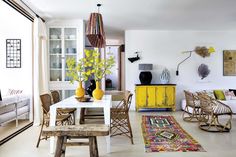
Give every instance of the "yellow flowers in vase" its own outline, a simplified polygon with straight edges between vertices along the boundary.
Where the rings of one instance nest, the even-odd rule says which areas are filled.
[[[85,94],[85,91],[83,87],[82,88],[82,83],[83,81],[87,81],[89,76],[86,72],[85,62],[87,62],[83,59],[80,59],[77,63],[75,58],[71,57],[66,60],[66,62],[68,69],[66,75],[70,78],[70,82],[73,83],[75,81],[79,82],[79,85],[75,92],[75,95],[79,98],[83,98]]]
[[[87,81],[89,76],[92,75],[93,75],[94,79],[96,82],[96,88],[93,92],[93,97],[98,100],[101,100],[103,96],[104,92],[101,90],[100,85],[102,78],[105,77],[106,74],[112,74],[111,69],[114,65],[115,64],[114,57],[110,57],[106,59],[102,59],[99,52],[96,50],[85,50],[85,57],[79,60],[77,64],[76,65],[76,61],[74,58],[70,58],[66,60],[68,68],[67,76],[71,78],[71,82],[78,81],[78,82]],[[76,94],[77,96],[77,91]]]
[[[104,94],[104,92],[102,91],[100,86],[102,78],[105,77],[106,74],[112,74],[111,69],[114,65],[115,64],[114,57],[111,57],[107,59],[101,59],[100,53],[98,51],[94,50],[86,50],[85,53],[88,65],[92,65],[90,71],[91,75],[92,73],[94,77],[94,79],[96,82],[96,88],[93,92],[93,97],[97,100],[101,100]]]

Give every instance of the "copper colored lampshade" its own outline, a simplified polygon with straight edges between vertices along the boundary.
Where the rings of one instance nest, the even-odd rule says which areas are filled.
[[[86,35],[90,43],[93,47],[101,48],[105,47],[105,34],[103,24],[102,15],[99,13],[91,13],[90,16],[90,18],[87,24],[86,33]]]

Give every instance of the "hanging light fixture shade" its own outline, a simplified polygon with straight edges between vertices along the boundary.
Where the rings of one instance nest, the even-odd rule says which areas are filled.
[[[105,46],[105,42],[106,42],[104,29],[103,24],[102,16],[99,12],[97,13],[91,13],[90,15],[89,22],[88,20],[86,31],[86,35],[90,43],[93,47],[102,48],[106,47]],[[100,4],[96,5],[99,7],[102,5]]]

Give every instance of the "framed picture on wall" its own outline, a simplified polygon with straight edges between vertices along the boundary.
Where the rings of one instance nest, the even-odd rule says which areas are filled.
[[[236,76],[236,50],[224,50],[223,53],[223,76]]]

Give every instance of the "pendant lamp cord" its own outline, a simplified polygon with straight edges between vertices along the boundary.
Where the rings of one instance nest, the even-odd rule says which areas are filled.
[[[101,4],[97,4],[98,9],[98,13],[100,13],[100,8]]]

